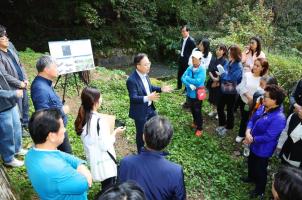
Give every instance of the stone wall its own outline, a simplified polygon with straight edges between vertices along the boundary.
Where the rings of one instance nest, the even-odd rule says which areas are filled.
[[[115,48],[113,49],[107,50],[106,52],[102,51],[99,51],[94,53],[95,65],[105,67],[115,67],[115,66],[119,67],[124,66],[128,66],[133,64],[133,59],[135,55],[135,51],[132,49],[121,49]]]

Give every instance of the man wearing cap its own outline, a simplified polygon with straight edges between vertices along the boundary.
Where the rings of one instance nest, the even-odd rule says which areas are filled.
[[[23,91],[23,98],[19,98],[17,102],[19,109],[21,114],[20,115],[23,128],[27,128],[29,119],[29,105],[28,100],[27,87],[29,83],[27,77],[24,67],[21,64],[15,48],[11,42],[10,43],[7,35],[5,26],[0,25],[0,59],[1,67],[3,67],[4,73],[4,75],[10,87],[14,90],[18,89],[22,89]]]
[[[172,87],[168,86],[158,87],[152,85],[148,76],[150,69],[151,63],[149,60],[147,55],[143,53],[138,53],[134,58],[134,62],[136,69],[128,78],[126,83],[129,95],[130,100],[130,104],[129,117],[134,119],[136,128],[136,138],[137,150],[140,154],[141,149],[144,145],[143,136],[143,128],[146,121],[157,114],[155,110],[155,107],[153,102],[159,99],[159,92],[170,92]]]
[[[202,87],[203,87],[205,82],[206,76],[206,69],[202,66],[201,65],[201,61],[202,53],[199,51],[194,51],[192,54],[192,64],[194,65],[189,66],[183,75],[181,79],[186,88],[187,94],[187,99],[189,102],[190,107],[193,117],[193,122],[192,127],[195,128],[195,135],[199,138],[202,134],[202,128],[203,122],[201,109],[202,105],[202,101],[197,99],[197,88]]]

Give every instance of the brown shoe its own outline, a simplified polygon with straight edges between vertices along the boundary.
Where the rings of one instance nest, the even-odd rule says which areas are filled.
[[[191,128],[196,129],[197,127],[198,126],[194,123],[192,123],[191,126]]]

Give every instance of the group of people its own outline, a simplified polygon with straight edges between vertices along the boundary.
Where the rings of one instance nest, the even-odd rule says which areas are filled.
[[[198,89],[206,86],[208,90],[208,100],[214,110],[209,113],[210,116],[215,116],[214,112],[218,114],[218,126],[216,130],[219,136],[224,136],[234,128],[234,114],[237,108],[240,107],[240,123],[238,135],[234,140],[238,143],[243,142],[248,158],[248,176],[241,178],[243,182],[255,184],[255,189],[249,193],[251,198],[258,198],[263,199],[267,180],[267,170],[269,158],[277,151],[278,152],[283,164],[300,168],[302,159],[301,154],[302,147],[301,143],[302,135],[301,125],[302,119],[302,81],[300,80],[294,88],[290,98],[291,107],[289,116],[286,124],[286,117],[284,111],[283,103],[286,96],[282,88],[278,85],[277,80],[273,77],[269,76],[269,63],[262,49],[261,42],[258,37],[251,37],[249,44],[242,52],[238,45],[232,45],[228,48],[223,44],[219,44],[216,48],[216,57],[209,52],[210,47],[210,43],[208,39],[198,40],[195,50],[192,48],[194,40],[189,34],[189,29],[186,25],[181,28],[182,40],[178,76],[185,86],[185,93],[187,94],[186,105],[191,108],[191,112],[193,117],[193,122],[191,126],[195,129],[195,135],[199,137],[202,136],[202,100],[198,96]],[[205,84],[206,74],[208,75],[208,79]],[[191,51],[191,56],[185,53]],[[182,85],[177,85],[180,90]]]
[[[75,123],[75,130],[82,140],[87,161],[74,157],[66,129],[69,107],[63,103],[51,85],[58,75],[56,60],[47,55],[41,56],[36,63],[37,75],[31,84],[31,97],[35,110],[29,120],[27,91],[29,83],[24,69],[19,60],[17,52],[8,38],[5,27],[0,26],[0,121],[0,153],[5,165],[20,168],[24,163],[15,157],[26,154],[25,163],[29,179],[41,199],[87,199],[87,192],[95,180],[102,183],[97,199],[186,199],[183,167],[164,158],[167,154],[164,150],[169,144],[173,136],[173,127],[168,119],[157,114],[154,102],[160,99],[160,92],[172,92],[172,86],[153,86],[148,76],[150,70],[151,62],[146,54],[140,53],[134,57],[135,70],[128,78],[126,84],[128,90],[130,102],[129,117],[135,121],[137,154],[127,156],[118,163],[114,147],[116,135],[124,133],[126,127],[118,127],[113,130],[98,110],[102,104],[102,95],[98,89],[90,87],[84,88],[81,94],[81,103]],[[274,154],[276,147],[284,167],[275,176],[271,191],[275,200],[300,199],[302,178],[301,165],[302,141],[302,79],[297,83],[290,97],[291,113],[286,121],[283,104],[285,97],[284,91],[278,85],[276,79],[268,75],[269,65],[261,48],[261,43],[258,37],[251,38],[249,46],[242,52],[238,45],[233,45],[228,48],[223,44],[218,45],[214,56],[210,51],[210,41],[206,39],[198,41],[196,46],[187,26],[182,26],[181,31],[183,38],[181,44],[177,89],[185,85],[186,105],[190,108],[193,118],[192,126],[197,137],[201,137],[203,133],[202,103],[205,99],[204,91],[207,87],[208,99],[213,108],[211,115],[217,110],[219,123],[216,131],[221,136],[225,136],[234,126],[234,114],[236,106],[240,107],[241,115],[240,128],[235,139],[238,143],[243,142],[249,150],[248,161],[248,176],[241,179],[246,183],[255,183],[255,189],[250,193],[251,197],[263,198],[267,179],[267,169],[269,158]],[[28,129],[34,145],[28,152],[22,148],[22,131]]]

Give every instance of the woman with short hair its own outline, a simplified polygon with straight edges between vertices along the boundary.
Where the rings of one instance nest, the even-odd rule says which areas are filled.
[[[265,88],[264,100],[263,104],[253,115],[249,121],[246,132],[246,136],[243,143],[250,146],[250,153],[248,159],[248,177],[241,179],[245,182],[253,182],[256,186],[254,190],[250,192],[250,197],[253,198],[258,197],[263,198],[265,190],[267,179],[267,172],[268,160],[273,154],[277,145],[278,139],[280,135],[286,124],[286,118],[283,112],[282,104],[285,98],[285,95],[283,89],[276,85],[270,85]]]

